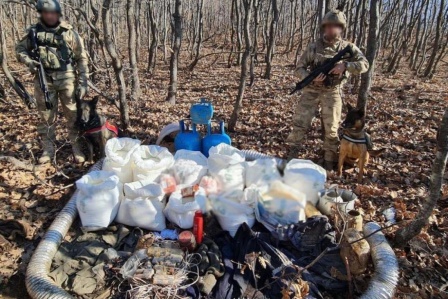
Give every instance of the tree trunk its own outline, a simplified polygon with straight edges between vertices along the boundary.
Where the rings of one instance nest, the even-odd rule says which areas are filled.
[[[159,41],[159,36],[158,25],[155,19],[155,16],[154,1],[149,1],[148,4],[148,17],[150,26],[151,36],[151,41],[149,49],[148,58],[148,65],[147,69],[150,74],[153,74],[156,66],[157,55],[157,49]]]
[[[179,54],[181,46],[182,36],[182,0],[175,0],[175,10],[173,16],[174,29],[172,27],[174,41],[173,46],[173,50],[171,55],[170,64],[170,80],[168,94],[166,101],[173,105],[176,103],[176,98],[178,79],[178,72]]]
[[[11,73],[7,63],[7,49],[6,40],[4,35],[5,31],[3,25],[2,13],[3,7],[0,3],[0,63],[7,80],[16,92],[22,99],[27,106],[31,104],[35,105],[35,101],[34,97],[27,92],[23,86]],[[1,90],[2,98],[6,100],[6,94],[4,89],[2,86]]]
[[[441,39],[442,31],[443,16],[444,12],[445,0],[440,0],[440,5],[437,20],[436,30],[434,44],[432,52],[424,73],[424,77],[432,77],[433,75],[432,70],[433,72],[434,65],[439,47]]]
[[[369,29],[367,46],[366,53],[366,57],[369,62],[370,66],[368,71],[361,75],[361,81],[357,104],[358,108],[363,108],[365,112],[367,109],[368,94],[369,94],[372,82],[374,72],[375,64],[375,58],[378,50],[379,40],[379,24],[380,20],[379,13],[379,5],[381,0],[371,0],[370,7],[370,24]]]
[[[263,77],[266,79],[271,80],[272,62],[274,54],[276,38],[277,34],[277,29],[279,17],[279,12],[277,2],[277,0],[271,0],[273,15],[270,26],[269,40],[267,50],[266,57],[265,55],[266,68],[265,73]]]
[[[196,33],[197,38],[196,43],[195,54],[193,62],[190,65],[188,70],[193,71],[199,60],[200,50],[202,46],[203,34],[203,12],[204,0],[196,0],[198,1],[197,6],[198,19],[197,30],[197,35]]]
[[[110,19],[110,9],[112,0],[104,0],[102,8],[102,19],[104,35],[105,46],[107,51],[111,58],[113,66],[118,87],[119,98],[120,106],[120,113],[122,129],[126,131],[130,125],[129,116],[129,111],[128,104],[126,96],[126,86],[121,59],[119,58],[113,39],[112,40],[113,30],[112,23]]]
[[[398,247],[404,247],[411,239],[420,234],[421,230],[428,224],[428,219],[431,215],[441,195],[441,190],[443,182],[443,178],[448,158],[448,108],[444,114],[438,133],[437,142],[437,152],[433,164],[429,190],[429,194],[423,203],[419,212],[413,221],[405,227],[398,230],[395,236],[395,245]]]
[[[239,113],[242,107],[242,102],[244,94],[247,79],[248,75],[248,61],[251,54],[251,49],[250,24],[251,13],[252,3],[250,3],[254,0],[242,0],[244,8],[245,13],[244,18],[244,31],[243,29],[245,44],[245,50],[243,54],[241,65],[241,72],[238,93],[234,106],[234,109],[231,116],[229,123],[229,131],[235,131]]]
[[[128,49],[130,62],[130,66],[132,71],[131,86],[131,100],[138,101],[141,95],[139,75],[138,69],[137,52],[136,30],[135,13],[135,0],[127,0],[127,24],[129,33],[128,42]]]

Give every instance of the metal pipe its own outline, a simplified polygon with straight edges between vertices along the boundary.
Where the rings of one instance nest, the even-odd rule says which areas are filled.
[[[25,281],[27,290],[30,296],[34,299],[72,299],[75,298],[55,284],[53,280],[49,277],[52,261],[62,241],[78,214],[76,204],[77,190],[55,219],[36,249],[29,263],[27,268]],[[102,166],[102,160],[91,167],[89,171],[100,170]]]
[[[394,296],[396,286],[398,282],[399,272],[397,259],[394,252],[381,231],[379,231],[367,238],[371,251],[372,258],[375,268],[375,272],[370,282],[367,291],[359,298],[364,299],[392,299]],[[382,228],[375,222],[371,222],[364,225],[364,235],[368,235]]]

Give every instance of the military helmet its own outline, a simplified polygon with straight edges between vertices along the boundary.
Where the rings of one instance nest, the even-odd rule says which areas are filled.
[[[56,12],[60,14],[61,14],[61,6],[58,0],[38,0],[36,4],[36,8],[39,13],[44,12],[42,11],[52,12]]]
[[[347,23],[345,15],[342,11],[334,9],[332,10],[331,10],[326,14],[325,15],[322,21],[322,26],[324,26],[328,24],[334,24],[342,26],[343,29],[345,29]]]

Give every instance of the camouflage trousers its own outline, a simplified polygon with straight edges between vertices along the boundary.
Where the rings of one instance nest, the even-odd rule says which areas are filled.
[[[291,145],[300,145],[306,134],[310,126],[319,104],[321,105],[321,110],[325,133],[323,149],[325,153],[323,158],[327,161],[337,161],[338,157],[338,149],[339,143],[338,130],[341,119],[342,105],[341,91],[339,86],[331,89],[321,89],[305,88],[297,105],[293,119],[293,130],[287,138],[287,143]]]
[[[41,137],[44,144],[53,143],[55,139],[55,127],[58,114],[58,102],[60,101],[62,107],[62,111],[67,123],[68,137],[72,144],[76,141],[78,134],[75,124],[77,116],[77,112],[75,96],[76,79],[72,78],[53,80],[49,79],[48,84],[49,96],[50,100],[53,105],[53,109],[49,110],[46,109],[44,94],[40,88],[38,78],[36,77],[34,82],[35,90],[34,94],[37,102],[37,107],[40,117],[40,122],[38,123],[37,130]]]

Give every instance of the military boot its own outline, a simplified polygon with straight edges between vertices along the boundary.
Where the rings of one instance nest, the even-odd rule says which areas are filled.
[[[86,159],[86,158],[82,150],[82,148],[79,142],[80,141],[75,141],[72,145],[72,149],[75,162],[76,163],[84,163]]]
[[[41,164],[44,164],[49,163],[53,160],[55,152],[54,146],[52,142],[49,140],[43,140],[42,143],[43,152],[38,161],[40,165]]]
[[[325,160],[323,165],[325,170],[330,171],[331,171],[335,170],[336,164],[336,162],[332,161]]]

